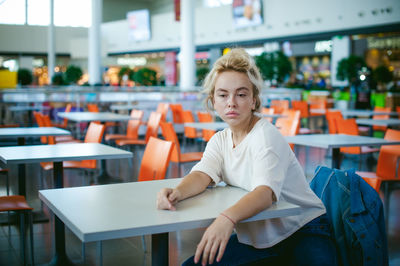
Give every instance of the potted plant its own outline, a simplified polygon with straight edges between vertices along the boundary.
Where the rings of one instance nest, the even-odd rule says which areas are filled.
[[[128,67],[122,67],[118,73],[119,81],[120,85],[127,85],[128,80],[133,81],[134,81],[134,74],[135,74],[134,70]]]
[[[81,78],[83,73],[80,67],[73,65],[71,65],[67,67],[65,74],[65,82],[68,84],[76,84]]]
[[[277,83],[279,84],[283,82],[285,78],[289,75],[292,70],[292,65],[288,57],[281,51],[269,53],[264,52],[260,55],[255,57],[255,61],[257,66],[260,70],[263,79],[270,81],[273,83]]]
[[[26,85],[30,85],[31,84],[33,80],[33,76],[31,70],[23,68],[22,68],[18,70],[17,75],[18,84],[22,85],[22,86]]]
[[[134,74],[134,80],[137,85],[148,86],[152,86],[157,85],[157,73],[155,70],[148,68],[145,67],[140,69],[136,72]]]

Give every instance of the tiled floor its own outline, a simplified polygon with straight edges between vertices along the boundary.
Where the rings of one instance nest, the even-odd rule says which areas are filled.
[[[141,237],[132,237],[132,238],[104,241],[102,245],[103,255],[103,265],[151,265],[151,254],[149,250],[144,252]],[[179,265],[188,257],[192,255],[203,231],[199,229],[170,233],[170,265]],[[389,222],[388,233],[390,265],[400,265],[400,190],[392,192],[390,200]],[[34,224],[34,234],[35,248],[34,252],[36,265],[44,265],[51,261],[54,250],[53,218],[49,214],[50,222]],[[19,234],[16,226],[11,226],[11,235],[8,239],[8,226],[2,225],[0,229],[0,265],[20,265],[19,256]],[[66,248],[68,256],[77,265],[93,265],[98,264],[97,243],[89,243],[85,245],[85,258],[82,257],[82,244],[67,228],[66,233]],[[42,188],[51,187],[51,173],[42,171],[39,164],[29,164],[27,168],[27,186],[28,190],[27,197],[31,205],[36,209],[41,209],[37,191]],[[296,153],[305,170],[307,177],[311,178],[315,167],[320,164],[330,166],[331,157],[327,156],[325,150],[312,148],[296,147]],[[124,160],[112,160],[107,162],[108,171],[111,175],[121,177],[124,182],[136,181],[138,171],[140,163],[136,161],[132,162],[124,158]],[[83,177],[83,172],[75,170],[65,170],[65,186],[78,186],[89,181]],[[357,167],[359,157],[345,157],[342,163],[342,168]],[[11,166],[10,171],[11,189],[15,191],[17,166]],[[172,165],[168,173],[169,177],[177,177],[177,165]],[[0,195],[5,195],[5,181],[3,177],[0,181]],[[192,151],[198,148],[198,145],[190,144],[188,150]],[[185,172],[189,171],[193,164],[187,164],[183,167]],[[145,235],[147,250],[150,246],[150,237]],[[48,214],[47,208],[43,207],[44,212]],[[371,162],[368,163],[372,167]]]

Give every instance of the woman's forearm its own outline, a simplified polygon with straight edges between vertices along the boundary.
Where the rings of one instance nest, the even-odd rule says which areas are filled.
[[[212,181],[212,179],[206,174],[202,172],[196,171],[195,171],[185,176],[181,182],[176,188],[179,192],[180,195],[178,199],[179,201],[198,194],[204,191],[207,187]]]
[[[267,186],[260,186],[248,193],[243,197],[235,204],[223,212],[226,215],[236,223],[237,222],[244,220],[253,216],[257,214],[263,210],[269,207],[273,202],[273,191]]]

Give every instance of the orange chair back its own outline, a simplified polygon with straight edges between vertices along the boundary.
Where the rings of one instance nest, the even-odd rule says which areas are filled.
[[[372,178],[362,177],[365,182],[366,182],[379,193],[380,188],[382,180],[379,178]]]
[[[213,122],[214,120],[211,114],[207,112],[202,112],[198,111],[197,114],[199,121],[200,122],[202,123]],[[208,142],[211,138],[216,132],[215,130],[211,130],[203,129],[202,132],[202,136],[204,141]]]
[[[68,103],[65,108],[64,112],[70,112],[72,108],[72,104],[70,103]],[[63,121],[62,127],[65,128],[66,128],[68,123],[68,119],[66,118],[64,118]]]
[[[96,123],[95,122],[91,122],[87,130],[84,141],[86,143],[101,143],[103,135],[105,131],[105,125]]]
[[[381,112],[390,112],[391,110],[391,108],[389,107],[376,107],[375,106],[374,111]],[[379,115],[373,115],[373,119],[389,119],[390,117],[390,115],[388,114],[381,114]],[[385,126],[380,126],[374,125],[373,128],[373,130],[386,131],[387,129],[387,127]]]
[[[292,109],[301,111],[300,112],[300,118],[308,118],[309,116],[308,104],[307,101],[293,101],[291,102],[292,106]]]
[[[159,103],[157,107],[156,113],[157,112],[161,114],[161,121],[166,121],[167,114],[169,109],[169,104],[167,103]]]
[[[285,116],[283,117],[278,118],[275,124],[276,126],[283,136],[294,136],[299,133],[300,125],[300,111],[291,109],[289,109],[281,113]]]
[[[340,110],[326,110],[326,119],[328,123],[328,126],[329,134],[337,134],[338,132],[337,128],[337,124],[336,120],[340,119],[341,121],[343,118],[342,114]]]
[[[400,152],[400,145],[383,145],[380,149],[377,166],[376,174],[383,179],[399,178],[399,174],[400,168],[399,164]],[[400,141],[400,130],[388,129],[385,134],[384,138],[385,140]],[[395,175],[397,171],[397,176]]]
[[[149,141],[150,137],[154,137],[156,138],[158,134],[158,130],[162,115],[161,113],[155,112],[151,112],[147,125],[147,128],[145,136],[146,143]]]
[[[43,127],[45,126],[43,118],[43,116],[40,112],[34,111],[33,110],[33,114],[35,118],[36,122],[37,123],[39,127]],[[41,138],[40,136],[41,143],[46,144],[48,143],[47,137],[46,136],[42,136]]]
[[[261,109],[261,113],[263,114],[270,115],[274,114],[274,110],[275,112],[274,108],[268,108],[264,107]],[[266,119],[270,122],[272,123],[273,122],[273,118],[271,117],[267,117],[264,119]]]
[[[89,112],[99,112],[99,108],[97,104],[87,104],[87,108]]]
[[[172,112],[173,119],[173,123],[183,123],[183,109],[181,104],[171,104],[169,105]]]
[[[195,120],[193,114],[190,110],[184,110],[182,114],[183,114],[183,119],[184,123],[191,123],[195,122]],[[184,133],[185,137],[190,138],[197,138],[197,133],[195,128],[191,127],[186,127],[185,125],[184,129]]]
[[[141,122],[141,120],[130,120],[128,121],[127,130],[127,137],[131,138],[132,139],[138,139],[138,134]]]
[[[52,127],[51,119],[50,119],[49,115],[45,115],[41,114],[44,126],[45,127]],[[47,143],[51,145],[56,144],[54,136],[48,136],[44,138],[47,138]]]
[[[337,128],[339,134],[355,135],[359,135],[358,127],[355,119],[335,119]],[[361,152],[361,148],[359,147],[343,147],[339,149],[341,150],[340,151],[344,153],[355,154],[360,154]]]
[[[396,111],[398,114],[400,120],[400,106],[396,106]]]
[[[170,159],[173,146],[172,142],[159,139],[158,138],[150,137],[145,149],[142,159],[141,165],[138,178],[138,181],[147,181],[154,180],[165,179],[166,172],[169,164]]]
[[[274,108],[276,114],[280,114],[284,111],[289,109],[289,101],[287,100],[271,100],[270,107]]]
[[[171,156],[171,161],[176,163],[180,162],[180,154],[181,154],[179,141],[175,131],[172,123],[164,122],[160,122],[160,125],[162,130],[162,134],[165,139],[165,140],[170,141],[174,144]]]
[[[130,112],[130,116],[134,119],[141,121],[143,117],[144,113],[142,110],[131,109],[133,110]]]

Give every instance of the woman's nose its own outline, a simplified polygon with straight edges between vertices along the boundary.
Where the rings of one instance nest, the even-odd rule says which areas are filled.
[[[230,96],[228,98],[228,105],[229,107],[237,105],[236,104],[236,103],[234,95]]]

